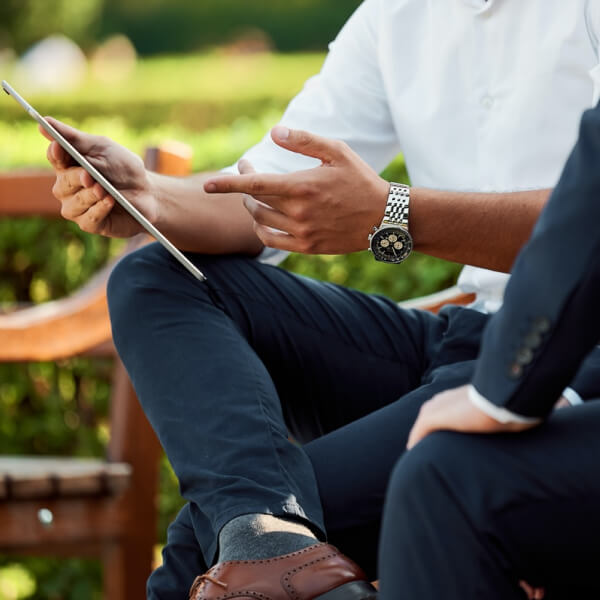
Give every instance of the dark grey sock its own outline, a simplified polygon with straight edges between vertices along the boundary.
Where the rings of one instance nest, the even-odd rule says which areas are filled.
[[[319,541],[308,527],[298,522],[264,514],[249,514],[237,517],[228,522],[221,530],[219,534],[219,562],[234,560],[257,560],[269,558],[297,551],[314,544]]]

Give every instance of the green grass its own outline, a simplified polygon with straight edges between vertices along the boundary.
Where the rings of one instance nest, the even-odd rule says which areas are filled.
[[[219,124],[229,124],[241,115],[256,115],[270,109],[282,110],[290,99],[300,90],[306,79],[318,72],[323,60],[323,54],[278,55],[269,53],[240,56],[214,53],[180,57],[163,57],[140,60],[132,74],[122,81],[108,84],[90,73],[77,89],[59,92],[37,92],[19,77],[18,69],[8,70],[4,76],[14,84],[40,113],[82,120],[88,116],[126,116],[128,126],[136,128],[159,127],[166,122],[182,124],[187,129],[200,130]],[[0,120],[24,120],[28,117],[14,102],[3,99],[0,103]]]
[[[78,89],[56,93],[38,92],[19,79],[18,69],[9,69],[5,75],[42,114],[49,114],[92,133],[106,135],[138,152],[142,152],[144,147],[171,139],[188,143],[193,149],[193,169],[200,170],[220,168],[235,161],[244,150],[258,141],[269,127],[276,123],[289,100],[300,90],[305,80],[319,71],[323,58],[322,54],[277,55],[263,54],[240,56],[213,53],[204,55],[162,57],[140,60],[130,77],[121,82],[108,84],[90,74]],[[0,171],[17,167],[45,165],[46,142],[39,134],[35,124],[17,104],[3,95],[0,99],[0,139],[12,141],[0,146]]]
[[[18,69],[9,69],[5,78],[15,77],[14,83],[22,85],[32,101],[42,103],[60,103],[66,106],[77,104],[95,105],[103,102],[116,103],[135,101],[168,102],[172,103],[206,101],[229,103],[236,101],[266,98],[285,101],[291,97],[301,88],[304,81],[320,69],[325,55],[318,53],[305,53],[289,55],[266,53],[242,55],[214,53],[183,56],[168,56],[139,59],[133,73],[125,79],[113,85],[108,84],[90,74],[78,89],[52,93],[36,91],[19,78]]]

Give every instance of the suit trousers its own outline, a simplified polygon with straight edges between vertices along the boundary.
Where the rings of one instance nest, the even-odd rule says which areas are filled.
[[[381,600],[408,600],[521,599],[525,597],[518,585],[519,579],[546,588],[545,600],[600,597],[600,583],[596,571],[600,549],[600,475],[598,467],[600,452],[600,402],[592,401],[583,405],[556,410],[543,425],[523,433],[495,435],[469,435],[440,431],[425,438],[399,460],[392,475],[385,507],[380,550]]]
[[[388,299],[305,278],[245,257],[188,255],[208,277],[208,283],[197,282],[157,243],[124,257],[114,269],[107,288],[115,343],[146,413],[161,442],[179,480],[182,495],[188,502],[169,529],[163,564],[149,580],[148,598],[166,600],[185,597],[194,577],[216,561],[219,528],[234,517],[252,512],[285,516],[307,523],[321,540],[327,539],[359,563],[373,579],[377,576],[377,547],[386,486],[395,463],[404,451],[407,436],[422,404],[438,391],[469,381],[487,316],[465,308],[451,306],[438,315],[402,309]],[[390,266],[390,278],[397,267]]]

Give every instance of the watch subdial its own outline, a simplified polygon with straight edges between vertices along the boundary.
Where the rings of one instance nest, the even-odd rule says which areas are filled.
[[[374,233],[371,242],[371,248],[377,260],[389,263],[399,263],[406,259],[412,250],[412,239],[408,231],[400,227],[385,227]]]

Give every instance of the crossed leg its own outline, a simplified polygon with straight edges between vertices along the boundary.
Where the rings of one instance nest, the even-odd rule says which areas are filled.
[[[380,549],[381,600],[397,599],[402,589],[402,600],[486,598],[495,599],[524,598],[517,582],[524,580],[547,589],[546,598],[598,597],[600,586],[596,574],[597,558],[600,547],[600,478],[598,474],[600,402],[590,402],[583,406],[555,411],[545,424],[526,433],[497,435],[468,435],[446,432],[431,434],[401,458],[393,472],[386,501]]]
[[[467,381],[486,317],[459,308],[439,317],[400,309],[390,300],[303,278],[241,257],[191,257],[208,275],[209,285],[195,283],[160,246],[154,245],[130,255],[116,267],[109,283],[109,298],[115,341],[145,410],[177,474],[183,495],[191,502],[170,530],[165,565],[174,565],[174,572],[195,569],[193,575],[176,575],[175,580],[191,579],[215,560],[218,530],[231,518],[252,512],[283,515],[306,521],[322,539],[327,529],[331,541],[347,547],[352,559],[374,562],[378,524],[386,483],[395,458],[403,452],[406,436],[421,403],[437,391]],[[193,548],[192,534],[200,550],[194,558],[182,559],[169,555],[170,550]],[[154,576],[150,583],[164,581],[165,569]],[[303,446],[288,442],[288,430]],[[169,598],[167,590],[150,597]]]

